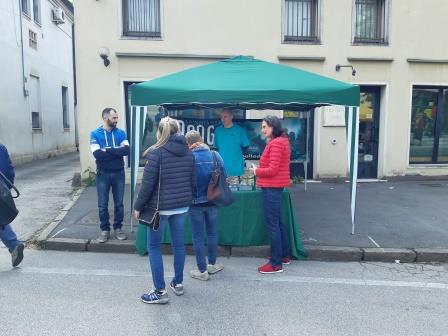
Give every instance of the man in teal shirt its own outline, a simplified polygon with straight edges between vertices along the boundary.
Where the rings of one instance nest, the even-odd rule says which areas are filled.
[[[216,128],[215,131],[214,145],[218,150],[223,159],[225,168],[228,176],[240,176],[244,175],[244,162],[243,151],[249,147],[250,143],[246,133],[245,129],[233,123],[233,113],[228,110],[222,110],[220,117],[222,125]]]

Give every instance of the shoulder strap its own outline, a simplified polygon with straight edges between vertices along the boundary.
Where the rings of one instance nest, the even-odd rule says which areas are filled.
[[[20,196],[20,192],[19,191],[9,179],[0,171],[0,178],[4,178],[2,179],[4,180],[6,185],[9,189],[13,189],[16,193],[16,196],[13,196],[13,198],[16,198]]]
[[[218,161],[216,155],[216,151],[212,150],[211,153],[212,151],[212,155],[214,167],[215,170],[219,168],[221,166],[218,163]]]

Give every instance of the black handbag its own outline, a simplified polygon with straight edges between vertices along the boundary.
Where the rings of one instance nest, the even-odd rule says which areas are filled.
[[[13,184],[4,174],[0,172],[0,227],[3,227],[9,224],[15,219],[19,212],[15,205],[14,198],[20,197],[20,193],[18,190]],[[15,190],[16,196],[12,196],[11,189]]]
[[[231,205],[234,202],[235,198],[226,180],[226,176],[224,172],[223,167],[218,162],[215,151],[212,151],[213,160],[214,168],[211,174],[211,178],[208,186],[207,195],[208,201],[209,201],[220,207],[227,206]]]
[[[158,181],[158,186],[157,207],[154,209],[153,207],[147,206],[141,211],[139,218],[140,223],[144,225],[148,226],[155,231],[159,230],[160,222],[160,217],[159,206],[160,194],[161,172],[162,160],[160,154],[160,161]]]

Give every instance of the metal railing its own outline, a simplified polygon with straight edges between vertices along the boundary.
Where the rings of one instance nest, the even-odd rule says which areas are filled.
[[[317,0],[284,0],[284,13],[283,17],[284,23],[284,42],[291,42],[310,41],[308,42],[318,41],[317,24],[318,19]]]
[[[354,43],[387,44],[386,33],[386,19],[385,0],[356,0],[355,5],[355,28]]]

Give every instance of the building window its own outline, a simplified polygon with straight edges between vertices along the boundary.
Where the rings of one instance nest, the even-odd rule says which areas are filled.
[[[30,16],[30,3],[29,1],[31,0],[21,0],[21,5],[22,13],[27,14],[25,15]]]
[[[41,20],[40,5],[40,0],[33,0],[33,17],[34,21],[38,24],[41,24]]]
[[[412,97],[411,122],[410,131],[411,135],[410,140],[410,149],[409,162],[412,164],[425,163],[433,164],[448,163],[448,87],[432,87],[414,86]]]
[[[284,0],[283,17],[283,42],[315,42],[319,40],[318,33],[318,0]]]
[[[29,46],[32,48],[37,50],[37,35],[34,31],[30,30],[29,31]]]
[[[37,111],[32,111],[32,128],[35,129],[39,129],[43,128],[41,126],[40,113]]]
[[[62,103],[63,123],[63,128],[65,129],[69,129],[70,127],[69,117],[68,104],[68,88],[63,86],[62,87]]]
[[[144,37],[161,37],[160,18],[160,0],[122,0],[123,10],[123,36]]]
[[[387,44],[387,0],[355,0],[354,23],[354,43],[367,44]]]
[[[40,83],[40,78],[34,75],[30,75],[29,80],[29,99],[31,111],[31,116],[32,126],[33,130],[42,130],[41,102]]]

